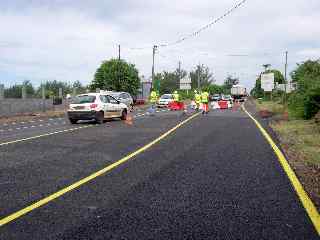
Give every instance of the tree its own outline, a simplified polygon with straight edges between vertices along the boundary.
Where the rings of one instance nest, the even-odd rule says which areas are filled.
[[[226,91],[229,92],[233,85],[235,85],[239,84],[239,79],[231,76],[232,75],[228,75],[225,81],[224,82],[223,86]]]
[[[192,84],[192,88],[198,88],[198,77],[200,80],[200,84],[201,88],[205,88],[209,86],[211,84],[215,82],[213,75],[213,74],[208,67],[202,64],[201,65],[197,65],[195,69],[189,73],[190,76]]]
[[[309,60],[300,64],[297,64],[297,68],[290,74],[293,82],[297,83],[298,85],[298,90],[301,91],[305,91],[311,88],[318,86],[320,86],[320,60],[312,61],[313,60]]]
[[[300,118],[309,119],[313,117],[320,109],[320,60],[315,61],[309,60],[297,65],[296,69],[291,73],[292,80],[297,83],[297,90],[291,94],[289,98],[289,102],[288,106],[289,108],[289,112],[294,116]]]
[[[7,98],[21,98],[22,96],[22,89],[24,85],[25,87],[27,96],[34,96],[35,92],[34,88],[32,84],[29,80],[25,80],[22,84],[16,84],[4,90],[4,96]]]
[[[153,86],[156,87],[157,85],[158,82],[160,84],[159,89],[158,89],[161,94],[167,93],[171,93],[175,90],[179,89],[180,81],[180,79],[184,78],[189,74],[185,70],[177,68],[175,71],[171,72],[165,71],[161,73],[156,74],[154,78],[154,81]]]
[[[132,95],[136,95],[140,86],[140,79],[138,74],[138,70],[136,69],[135,65],[127,63],[126,61],[122,60],[114,59],[104,61],[96,71],[94,78],[90,86],[91,89],[94,90],[97,88],[110,90],[121,91],[125,91],[131,93]]]
[[[85,93],[85,92],[87,89],[87,87],[83,85],[82,84],[79,80],[75,80],[77,81],[73,82],[72,86],[72,90],[76,89],[75,90],[77,94],[81,93]]]
[[[163,73],[159,74],[156,75],[159,77],[161,77],[160,86],[160,92],[161,94],[166,93],[171,93],[179,88],[178,75],[174,72],[170,72],[164,71]]]
[[[45,89],[46,98],[51,98],[55,96],[58,96],[59,92],[59,88],[61,88],[63,90],[63,94],[71,93],[71,85],[66,82],[54,80],[49,80],[44,83],[43,82],[37,90],[37,96],[40,97],[42,96],[42,87],[46,88]]]

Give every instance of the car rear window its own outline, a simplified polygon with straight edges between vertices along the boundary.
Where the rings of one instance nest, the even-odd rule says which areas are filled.
[[[164,95],[160,97],[163,99],[171,99],[173,97],[170,95]]]
[[[72,102],[74,104],[80,104],[91,103],[95,102],[96,98],[96,96],[84,95],[80,96],[78,96],[73,99]]]

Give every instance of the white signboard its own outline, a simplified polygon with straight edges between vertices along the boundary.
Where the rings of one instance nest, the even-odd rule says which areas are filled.
[[[186,77],[182,79],[180,79],[180,89],[183,90],[190,90],[191,88],[191,78],[187,77]]]
[[[180,84],[180,89],[183,90],[191,90],[191,84]]]
[[[264,89],[265,92],[271,92],[274,88],[274,73],[269,73],[267,74],[262,74],[261,77],[261,88]]]

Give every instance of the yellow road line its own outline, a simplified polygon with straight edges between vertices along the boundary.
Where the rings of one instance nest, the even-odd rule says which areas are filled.
[[[85,125],[87,126],[83,126],[75,128],[63,130],[53,132],[39,135],[26,138],[16,140],[0,143],[0,147],[3,146],[16,143],[22,142],[30,140],[38,139],[39,138],[53,135],[61,133],[70,132],[77,130],[86,128],[94,126],[95,125]]]
[[[320,235],[320,216],[315,206],[304,189],[302,185],[283,154],[279,148],[275,143],[270,136],[257,120],[246,110],[244,106],[243,107],[244,112],[245,112],[254,122],[263,135],[271,146],[273,150],[277,156],[282,167],[287,175],[297,194],[300,200],[311,220],[318,234]]]
[[[0,219],[0,227],[12,221],[17,219],[26,214],[44,205],[65,194],[96,178],[107,172],[108,172],[115,168],[148,149],[152,146],[160,141],[165,138],[177,129],[185,124],[200,114],[201,113],[197,113],[188,118],[177,125],[159,137],[148,144],[121,159],[114,163],[76,182],[69,186],[64,188],[53,194],[18,211],[4,218]]]

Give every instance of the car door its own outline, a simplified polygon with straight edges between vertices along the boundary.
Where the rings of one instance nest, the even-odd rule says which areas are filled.
[[[121,116],[122,110],[120,104],[119,104],[120,102],[111,96],[108,95],[107,97],[109,101],[110,105],[110,112],[112,117],[117,117]]]
[[[127,103],[128,103],[127,106],[130,107],[133,103],[133,99],[129,93],[124,94],[126,95]]]
[[[106,95],[101,95],[100,98],[101,101],[103,106],[104,116],[106,118],[111,118],[112,116],[112,107],[108,98]]]
[[[127,97],[125,93],[121,93],[123,94],[120,94],[119,98],[121,102],[122,103],[126,104],[128,107],[128,101]]]

